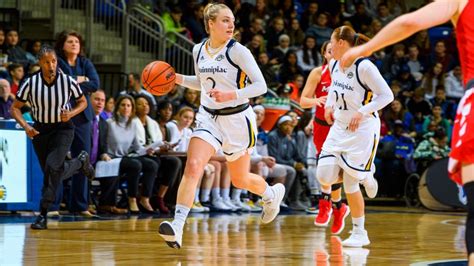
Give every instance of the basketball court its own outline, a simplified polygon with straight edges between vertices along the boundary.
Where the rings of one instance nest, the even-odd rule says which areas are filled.
[[[372,243],[365,248],[343,248],[338,237],[331,236],[328,230],[318,228],[313,225],[314,216],[302,213],[282,214],[271,224],[262,227],[259,222],[259,214],[192,214],[186,223],[183,241],[184,247],[180,250],[170,249],[157,234],[158,224],[167,217],[134,216],[130,217],[102,217],[91,221],[66,215],[59,219],[49,219],[48,230],[36,231],[29,229],[30,223],[34,221],[33,216],[14,216],[4,214],[0,216],[0,265],[36,264],[42,265],[58,263],[112,265],[116,264],[165,265],[358,265],[428,265],[437,261],[451,261],[447,265],[465,265],[464,228],[465,213],[432,212],[421,209],[411,209],[403,207],[367,207],[366,226]],[[341,234],[342,239],[348,237],[350,225]],[[350,224],[349,218],[345,221]]]

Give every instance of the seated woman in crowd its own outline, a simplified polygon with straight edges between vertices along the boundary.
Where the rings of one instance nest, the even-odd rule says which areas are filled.
[[[137,152],[142,150],[143,148],[136,133],[138,127],[141,127],[139,119],[135,119],[135,101],[130,95],[123,95],[118,98],[112,119],[107,120],[108,130],[107,138],[108,142],[107,147],[107,153],[112,158],[122,158],[120,164],[120,168],[119,172],[121,176],[124,175],[128,183],[128,201],[131,214],[139,214],[141,211],[147,213],[155,213],[150,203],[150,198],[153,186],[158,170],[158,165],[155,161],[145,157],[137,156]],[[142,189],[140,199],[137,203],[139,184],[140,180],[142,184]],[[146,150],[149,155],[153,154],[153,150]]]
[[[159,166],[156,177],[155,187],[157,191],[157,207],[162,214],[169,214],[170,211],[164,202],[164,198],[169,187],[177,177],[177,175],[181,166],[181,161],[176,156],[159,156],[165,154],[172,148],[170,142],[166,142],[159,124],[149,116],[150,108],[150,103],[148,97],[144,95],[138,95],[136,98],[136,114],[139,121],[138,126],[136,128],[136,134],[140,145],[145,147],[154,144],[159,145],[151,153],[146,155],[145,158],[152,160]],[[169,110],[164,111],[163,106],[172,108],[171,104],[168,105],[158,105],[160,117],[167,117],[163,114]]]
[[[415,124],[413,115],[404,108],[402,102],[399,98],[395,98],[393,102],[389,105],[391,106],[383,112],[383,120],[387,125],[390,132],[395,132],[395,121],[399,120],[403,122],[403,128],[405,133],[414,138],[417,134],[415,128]]]
[[[439,104],[434,104],[432,108],[432,115],[428,116],[425,117],[423,124],[423,128],[422,129],[424,135],[428,132],[428,128],[431,123],[432,123],[437,127],[442,127],[448,138],[449,141],[451,137],[452,126],[449,120],[444,117],[443,115],[442,106]]]

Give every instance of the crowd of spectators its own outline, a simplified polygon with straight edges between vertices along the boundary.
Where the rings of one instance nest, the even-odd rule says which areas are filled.
[[[377,161],[377,176],[383,196],[402,196],[404,180],[409,174],[421,171],[432,161],[448,156],[452,126],[457,104],[463,93],[462,80],[456,48],[454,31],[448,28],[449,35],[444,37],[430,35],[428,31],[419,32],[408,40],[375,53],[371,58],[383,75],[395,95],[395,100],[379,113],[382,125]],[[194,117],[200,105],[199,92],[177,86],[165,96],[155,97],[141,87],[139,73],[129,73],[128,86],[115,95],[106,95],[103,91],[89,92],[94,113],[109,124],[102,152],[96,161],[123,158],[119,175],[113,183],[104,180],[100,190],[107,191],[112,185],[116,190],[99,210],[120,214],[125,207],[133,212],[168,213],[174,202],[170,195],[174,194],[181,176],[184,157],[192,130]],[[405,0],[315,1],[287,0],[243,0],[238,1],[223,1],[233,9],[236,19],[236,38],[251,51],[264,75],[268,86],[280,96],[298,102],[308,73],[323,62],[319,49],[324,41],[328,41],[334,28],[343,25],[352,26],[356,31],[371,37],[398,15],[409,11]],[[271,183],[284,183],[288,191],[283,206],[302,211],[314,204],[315,199],[308,198],[308,143],[312,141],[312,133],[308,127],[312,110],[300,111],[296,108],[280,118],[269,133],[260,126],[257,147],[252,157],[252,171],[263,176]],[[28,51],[19,46],[18,32],[13,29],[0,29],[0,112],[0,119],[11,119],[8,109],[23,78],[39,69],[36,54],[41,44],[37,39],[27,43]],[[219,151],[208,164],[197,191],[193,211],[200,212],[212,210],[229,211],[243,210],[250,211],[261,210],[258,199],[246,192],[232,188],[224,159]],[[185,35],[197,44],[206,37],[202,16],[206,1],[176,1],[140,1],[162,17],[167,31]],[[265,99],[259,98],[251,102],[261,124],[265,114]],[[117,190],[125,180],[128,186],[128,200],[114,203]],[[139,150],[161,141],[157,148],[142,155]],[[98,107],[93,99],[99,97],[101,102]],[[24,116],[32,120],[26,107]]]

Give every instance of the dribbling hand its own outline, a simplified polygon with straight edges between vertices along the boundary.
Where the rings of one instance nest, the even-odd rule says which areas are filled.
[[[219,103],[222,102],[226,102],[237,99],[237,95],[235,91],[223,91],[215,89],[211,89],[209,92],[210,97],[213,98],[214,98],[215,101]]]
[[[30,139],[33,139],[37,134],[38,136],[39,132],[31,126],[29,125],[28,124],[25,128],[25,131],[27,135]]]

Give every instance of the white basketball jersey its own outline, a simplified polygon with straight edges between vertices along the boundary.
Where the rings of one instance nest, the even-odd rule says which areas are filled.
[[[201,87],[201,104],[212,109],[220,109],[228,107],[234,107],[248,102],[248,98],[242,98],[223,103],[217,103],[214,99],[210,97],[209,92],[212,88],[216,88],[220,90],[231,91],[241,89],[247,86],[249,79],[246,73],[242,71],[242,69],[231,60],[229,53],[230,49],[235,49],[234,53],[239,53],[239,50],[244,49],[248,49],[239,43],[232,39],[230,39],[220,51],[213,55],[208,52],[206,48],[206,40],[196,45],[193,50],[194,59],[197,66],[196,72],[199,76]]]
[[[364,58],[359,59],[348,68],[343,71],[340,67],[339,61],[332,60],[330,63],[331,77],[331,87],[328,93],[337,100],[333,106],[334,110],[334,116],[335,120],[344,123],[349,123],[356,112],[363,106],[371,102],[374,96],[372,90],[362,83],[358,73],[357,72],[357,66]],[[361,122],[371,119],[378,118],[377,112],[375,112],[364,116]]]

